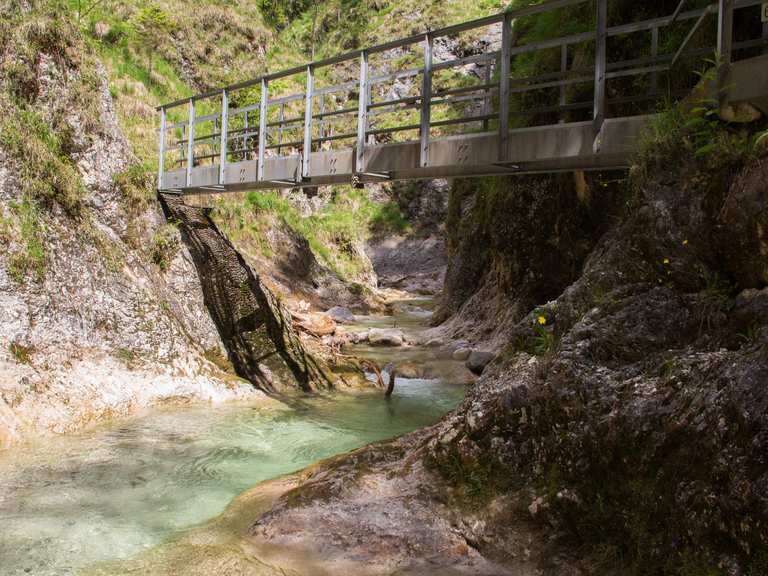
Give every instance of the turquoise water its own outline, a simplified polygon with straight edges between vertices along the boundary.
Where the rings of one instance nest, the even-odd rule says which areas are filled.
[[[353,395],[339,394],[291,399],[285,409],[238,405],[162,410],[72,436],[59,437],[0,453],[0,576],[61,576],[75,573],[76,569],[99,561],[127,558],[220,513],[233,498],[254,484],[304,467],[317,460],[434,423],[461,400],[465,388],[432,380],[398,379],[395,396],[387,401],[379,390]]]

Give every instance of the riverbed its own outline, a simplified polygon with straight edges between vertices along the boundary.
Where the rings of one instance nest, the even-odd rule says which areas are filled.
[[[97,563],[130,557],[164,542],[221,513],[235,496],[257,483],[298,470],[318,460],[435,423],[462,399],[465,387],[438,379],[398,378],[394,397],[385,400],[381,390],[287,397],[271,404],[207,406],[157,409],[131,419],[109,423],[76,435],[54,437],[0,452],[0,573],[4,576],[64,576]],[[387,352],[393,357],[403,354],[416,357],[414,349]],[[412,313],[408,329],[418,329]]]

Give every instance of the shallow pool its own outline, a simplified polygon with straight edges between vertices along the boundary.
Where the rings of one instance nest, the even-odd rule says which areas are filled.
[[[320,459],[432,424],[461,400],[465,388],[430,380],[401,379],[397,382],[396,395],[387,401],[380,391],[288,399],[284,407],[230,406],[166,409],[71,436],[54,438],[0,453],[0,575],[64,576],[95,562],[129,557],[220,513],[234,497],[256,483],[302,468]]]

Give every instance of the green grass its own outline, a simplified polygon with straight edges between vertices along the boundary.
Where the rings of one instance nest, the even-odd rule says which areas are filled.
[[[152,261],[158,266],[161,271],[167,271],[180,248],[177,228],[174,224],[170,223],[159,227],[153,236],[150,251]]]
[[[31,364],[31,357],[34,352],[34,348],[29,346],[25,346],[15,342],[12,342],[9,346],[9,350],[12,356],[13,356],[17,363],[24,364]]]
[[[378,234],[397,233],[408,231],[409,225],[395,203],[376,203],[369,199],[365,192],[347,187],[338,187],[336,196],[324,209],[308,217],[303,217],[291,203],[276,192],[252,192],[247,195],[245,203],[221,199],[212,216],[234,242],[245,239],[255,243],[263,256],[271,257],[271,249],[265,235],[276,220],[281,222],[306,239],[317,260],[346,280],[356,280],[365,269],[356,250],[366,240]]]
[[[45,231],[35,200],[25,195],[20,202],[12,202],[9,207],[17,222],[19,232],[20,248],[8,254],[8,270],[12,279],[18,283],[23,283],[30,274],[35,280],[40,281],[45,277],[47,257],[44,241]]]
[[[58,131],[53,129],[43,120],[38,112],[28,107],[13,104],[6,99],[6,103],[11,112],[0,117],[0,146],[12,157],[16,159],[20,167],[19,180],[24,193],[44,205],[58,204],[71,216],[79,216],[85,189],[79,173],[68,153],[68,148],[73,145],[67,140],[71,135],[69,130],[60,126]]]

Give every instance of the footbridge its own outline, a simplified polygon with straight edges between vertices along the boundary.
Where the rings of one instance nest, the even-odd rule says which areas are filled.
[[[674,12],[635,22],[609,23],[609,0],[552,0],[543,3],[400,39],[274,73],[160,106],[158,190],[178,194],[215,194],[220,192],[417,179],[619,168],[626,167],[640,133],[662,102],[687,95],[698,80],[693,72],[717,55],[719,65],[715,93],[722,103],[748,102],[768,114],[768,2],[757,0],[721,0],[712,4],[681,0]],[[521,44],[518,33],[546,13],[558,12],[566,30],[569,11],[577,7],[592,14],[592,29]],[[523,73],[533,54],[542,52],[551,69]],[[658,3],[647,3],[650,14]]]

